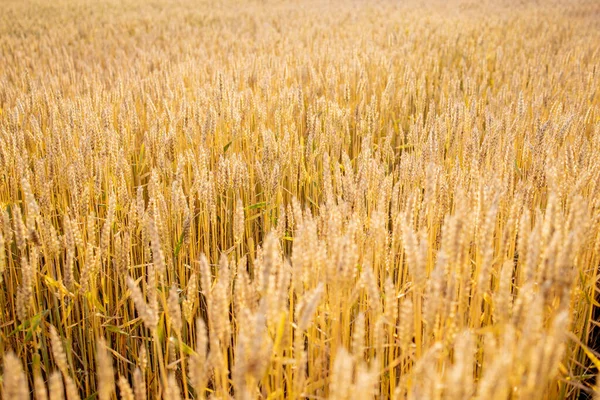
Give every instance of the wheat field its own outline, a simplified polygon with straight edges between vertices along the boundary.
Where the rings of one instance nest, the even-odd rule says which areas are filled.
[[[599,280],[600,256],[600,2],[587,0],[535,1],[189,0],[2,0],[0,8],[0,398],[45,400],[242,399],[600,399],[595,380],[600,366]]]

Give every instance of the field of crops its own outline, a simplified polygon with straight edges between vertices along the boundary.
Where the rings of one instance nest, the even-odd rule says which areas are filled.
[[[241,399],[553,399],[600,398],[595,382],[600,362],[599,284],[600,250],[600,2],[581,0],[549,1],[235,0],[0,0],[0,398],[50,400]]]

